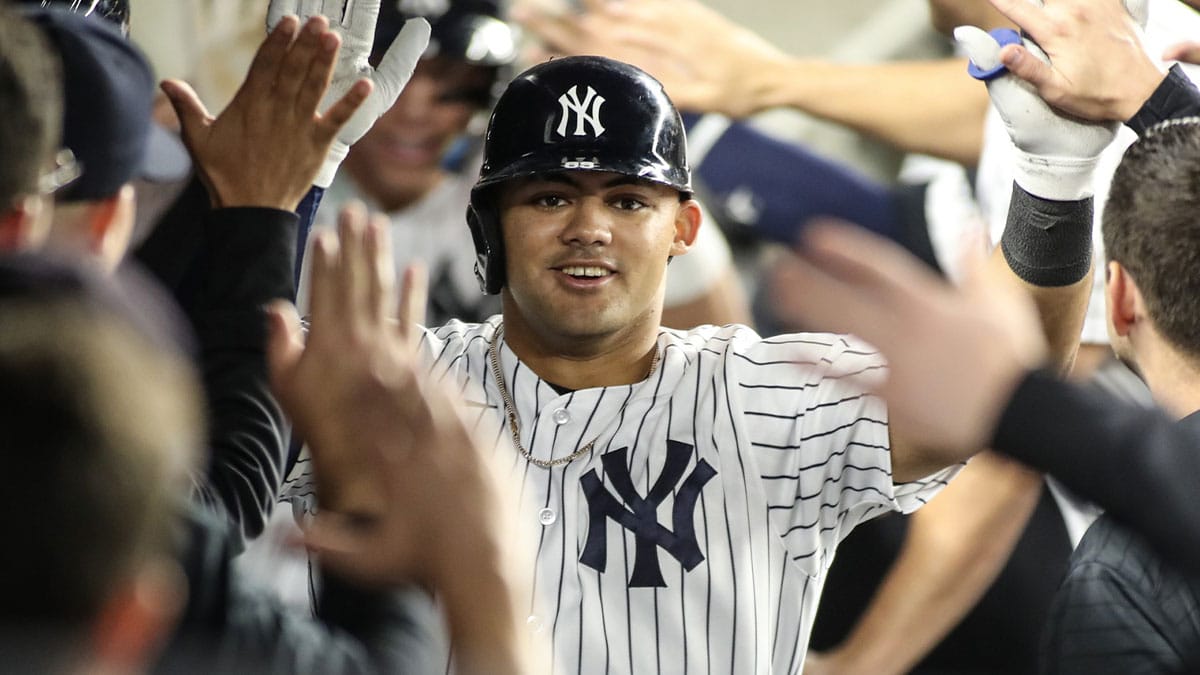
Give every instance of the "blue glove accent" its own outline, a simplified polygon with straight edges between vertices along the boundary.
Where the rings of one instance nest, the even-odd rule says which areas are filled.
[[[725,226],[744,226],[744,233],[754,237],[792,245],[801,229],[813,218],[834,217],[852,222],[875,232],[894,239],[899,231],[894,197],[888,188],[839,164],[816,155],[800,144],[778,140],[741,123],[733,123],[718,139],[699,164],[693,167],[693,175],[702,189],[700,196]],[[685,115],[685,124],[691,126],[697,120],[694,115]]]
[[[1009,44],[1022,44],[1023,40],[1017,31],[1009,28],[997,28],[988,32],[997,42],[1001,48]],[[1002,64],[986,71],[979,68],[974,62],[970,62],[968,68],[968,73],[976,79],[983,81],[987,81],[999,76],[1008,71],[1007,68]]]

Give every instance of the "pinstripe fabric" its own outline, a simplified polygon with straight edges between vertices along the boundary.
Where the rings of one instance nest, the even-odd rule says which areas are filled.
[[[522,459],[506,440],[500,393],[488,370],[487,347],[499,318],[483,324],[451,323],[424,336],[433,375],[459,383],[480,428],[497,440],[496,452],[510,459],[511,478],[520,488],[524,516],[538,526],[536,565],[531,573],[530,627],[548,636],[557,673],[799,673],[823,580],[837,542],[857,523],[889,509],[913,509],[938,491],[953,469],[925,481],[892,487],[886,413],[881,401],[855,387],[846,376],[883,369],[877,354],[846,337],[815,334],[763,339],[745,327],[706,327],[688,332],[662,330],[660,366],[645,382],[559,394],[520,362],[505,345],[500,351],[501,366],[520,419],[522,444],[538,460],[567,456],[595,437],[595,450],[567,465],[545,470]],[[590,537],[589,502],[580,482],[593,471],[611,496],[620,491],[603,464],[604,455],[625,450],[623,465],[639,498],[649,496],[668,463],[668,440],[690,447],[684,473],[653,512],[661,526],[678,534],[675,499],[687,506],[682,486],[702,462],[717,472],[702,488],[686,521],[692,523],[702,560],[690,570],[663,548],[650,543],[666,586],[632,586],[639,538],[611,517],[604,518],[603,572],[580,561]],[[291,483],[297,494],[306,492],[304,477]],[[553,522],[542,526],[538,513],[553,513]]]

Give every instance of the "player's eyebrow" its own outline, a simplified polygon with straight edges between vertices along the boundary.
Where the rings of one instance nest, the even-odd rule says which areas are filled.
[[[647,186],[653,186],[652,182],[645,179],[634,176],[622,175],[617,175],[612,178],[603,184],[603,188],[610,188],[624,185]],[[549,182],[566,184],[576,188],[580,187],[581,183],[573,177],[572,172],[563,171],[550,173],[538,177],[534,177],[533,180],[543,180]]]

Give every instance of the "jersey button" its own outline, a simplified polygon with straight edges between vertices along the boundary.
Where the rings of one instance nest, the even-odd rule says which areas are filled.
[[[554,523],[557,517],[555,511],[550,508],[544,508],[539,511],[538,516],[539,522],[544,526],[548,526]]]
[[[528,629],[535,634],[541,633],[544,627],[542,620],[536,615],[530,614],[526,621]]]
[[[571,415],[565,408],[561,408],[554,411],[552,417],[555,423],[559,425],[563,425],[569,423],[571,420]]]

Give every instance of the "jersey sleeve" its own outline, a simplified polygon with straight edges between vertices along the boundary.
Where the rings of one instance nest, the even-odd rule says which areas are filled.
[[[887,411],[882,399],[865,390],[861,382],[886,375],[886,364],[878,353],[855,338],[824,334],[804,334],[770,338],[733,357],[752,454],[761,477],[769,515],[794,562],[806,561],[813,572],[829,565],[835,545],[859,523],[889,510],[912,511],[942,488],[953,468],[921,481],[898,485],[893,484]]]

